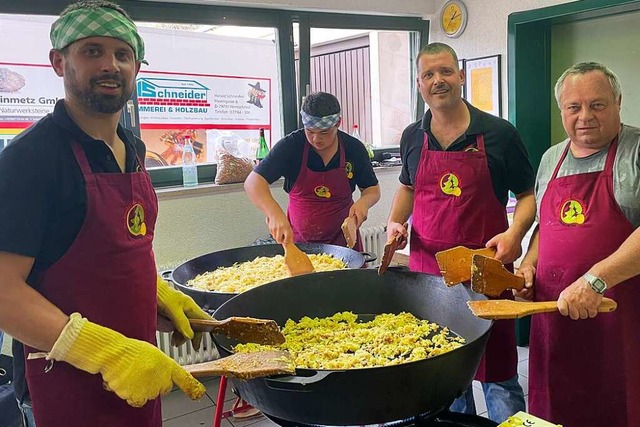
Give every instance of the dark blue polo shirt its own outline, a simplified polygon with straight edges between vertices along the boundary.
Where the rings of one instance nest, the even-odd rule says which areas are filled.
[[[470,123],[466,132],[462,135],[447,148],[448,151],[462,151],[471,146],[475,147],[477,134],[483,134],[488,161],[488,165],[495,195],[500,202],[506,206],[509,191],[518,194],[534,189],[535,175],[525,147],[517,130],[512,124],[505,120],[482,111],[465,102],[470,110]],[[404,185],[413,185],[423,145],[424,131],[429,135],[429,150],[442,151],[442,148],[430,129],[432,114],[429,109],[422,119],[409,125],[402,134],[400,151],[403,165],[399,179]]]
[[[49,114],[14,138],[0,154],[0,247],[0,251],[36,258],[27,281],[31,284],[35,277],[62,257],[74,241],[85,219],[87,203],[84,179],[71,148],[71,141],[76,140],[82,145],[93,172],[102,173],[119,173],[120,169],[109,147],[102,141],[96,140],[86,134],[73,122],[61,100],[56,105],[53,113]],[[125,172],[132,172],[140,169],[136,154],[143,160],[146,152],[144,144],[129,131],[119,126],[118,134],[125,144],[126,150]],[[14,380],[16,396],[21,399],[26,392],[22,343],[13,341],[14,366]]]
[[[255,172],[261,175],[267,182],[272,183],[282,177],[286,178],[283,187],[287,194],[293,188],[301,167],[304,146],[308,143],[303,128],[287,135],[275,144],[265,159],[255,168]],[[378,181],[374,171],[366,149],[359,140],[339,130],[338,135],[340,142],[344,146],[345,154],[345,161],[352,165],[353,176],[349,181],[353,192],[356,186],[361,189],[377,185]],[[320,156],[310,147],[306,166],[314,172],[321,172],[331,170],[339,167],[340,155],[339,150],[326,166]]]

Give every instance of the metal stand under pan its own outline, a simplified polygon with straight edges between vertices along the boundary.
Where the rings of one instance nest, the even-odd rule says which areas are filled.
[[[445,409],[440,411],[420,415],[407,419],[381,424],[372,425],[378,427],[448,427],[497,427],[499,424],[484,417],[457,413],[453,413]],[[310,424],[306,424],[283,420],[266,414],[263,414],[268,418],[277,424],[284,427],[329,427]]]

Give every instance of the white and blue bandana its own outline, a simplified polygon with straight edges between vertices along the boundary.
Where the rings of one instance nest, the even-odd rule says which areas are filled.
[[[324,130],[329,129],[337,125],[341,116],[340,112],[335,114],[321,117],[310,115],[305,112],[301,110],[300,112],[303,124],[305,128],[316,129]]]

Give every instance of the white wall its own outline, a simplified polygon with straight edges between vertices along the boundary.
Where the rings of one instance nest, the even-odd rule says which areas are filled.
[[[552,30],[551,71],[551,79],[554,84],[563,72],[573,64],[583,61],[596,61],[605,64],[615,72],[620,80],[623,94],[621,116],[623,123],[638,125],[640,114],[640,87],[637,83],[637,71],[640,64],[640,47],[637,42],[640,38],[640,12],[634,12],[562,25],[555,26]],[[552,143],[559,143],[566,137],[557,105],[554,97],[551,102],[552,120]]]
[[[465,30],[459,38],[448,38],[439,27],[440,10],[447,0],[437,0],[437,7],[433,14],[426,17],[431,20],[431,25],[429,41],[446,43],[455,49],[460,59],[466,59],[501,54],[502,67],[502,117],[508,117],[507,94],[507,62],[506,58],[507,50],[507,25],[508,15],[514,12],[529,10],[570,2],[574,0],[464,0],[468,13],[468,22]]]
[[[248,0],[147,0],[145,1],[160,1],[184,3],[203,4],[227,6],[239,6],[265,8],[289,9],[326,12],[360,13],[371,14],[380,14],[404,16],[423,16],[434,12],[438,0],[403,0],[394,2],[390,2],[386,0],[325,0],[321,1],[313,0],[268,0],[262,1]]]
[[[159,214],[154,241],[154,247],[157,265],[161,269],[173,268],[183,261],[203,254],[226,249],[250,245],[255,239],[269,237],[264,215],[248,199],[240,183],[222,186],[204,186],[191,190],[159,190]],[[364,226],[386,224],[386,220],[398,182],[399,167],[375,170],[382,188],[382,197],[379,203],[370,210],[368,219]],[[272,192],[282,207],[286,210],[287,198],[286,194],[282,189],[282,180],[271,186]],[[353,198],[359,197],[357,190]]]

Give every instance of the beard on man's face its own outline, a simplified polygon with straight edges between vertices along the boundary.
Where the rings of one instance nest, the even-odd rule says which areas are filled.
[[[88,88],[81,85],[74,70],[70,66],[65,72],[68,76],[66,88],[89,110],[97,113],[112,114],[121,110],[130,98],[133,92],[133,86],[128,84],[120,74],[112,73],[105,73],[90,79]],[[100,87],[98,82],[107,80],[118,83],[122,89],[120,95],[111,95],[102,93],[98,93],[94,90]]]

